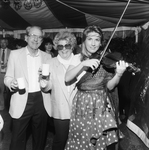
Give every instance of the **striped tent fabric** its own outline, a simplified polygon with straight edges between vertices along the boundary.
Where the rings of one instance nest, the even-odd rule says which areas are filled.
[[[110,28],[115,26],[119,19],[128,1],[126,0],[118,1],[120,0],[0,0],[0,29],[17,30],[22,30],[31,25],[36,25],[40,26],[44,29],[72,28],[83,28],[89,25],[93,24],[98,25],[102,28]],[[120,23],[120,26],[125,26],[134,27],[139,26],[149,21],[149,0],[131,0],[129,5]],[[24,2],[31,2],[32,8],[27,10],[24,6]],[[15,8],[14,2],[20,2],[21,6],[20,10]],[[41,2],[42,2],[40,7],[36,8],[34,2]]]

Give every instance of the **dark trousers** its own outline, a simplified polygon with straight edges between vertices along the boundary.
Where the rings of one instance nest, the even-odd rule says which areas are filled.
[[[68,137],[69,129],[69,124],[70,120],[69,119],[63,120],[58,119],[54,119],[55,135],[53,143],[52,150],[64,150]]]
[[[10,105],[11,94],[12,94],[8,88],[4,85],[4,89],[3,93],[4,101],[5,110],[7,110],[8,112]]]
[[[29,123],[31,123],[32,133],[32,142],[33,150],[44,150],[45,143],[46,139],[47,125],[47,120],[48,116],[44,107],[43,102],[43,98],[41,92],[37,92],[33,93],[29,93],[26,107],[24,112],[22,116],[18,119],[12,119],[12,135],[10,147],[10,150],[25,150],[26,148],[26,142],[27,128],[29,125]]]

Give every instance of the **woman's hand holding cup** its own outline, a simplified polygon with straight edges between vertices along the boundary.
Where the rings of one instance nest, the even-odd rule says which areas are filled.
[[[42,75],[42,79],[50,80],[49,79],[49,74],[50,76],[49,69],[49,64],[43,64],[42,67],[42,72],[41,70]]]

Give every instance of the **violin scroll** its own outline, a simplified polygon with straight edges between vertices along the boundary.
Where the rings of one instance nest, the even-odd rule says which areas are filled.
[[[135,64],[129,63],[128,64],[128,71],[131,71],[132,73],[132,75],[134,75],[139,72],[141,72],[141,69],[135,66]]]

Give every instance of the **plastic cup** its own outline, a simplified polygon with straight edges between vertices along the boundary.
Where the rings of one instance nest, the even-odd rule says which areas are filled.
[[[25,89],[25,85],[24,78],[22,76],[21,78],[17,78],[18,86],[19,89]]]
[[[42,67],[42,76],[46,77],[49,76],[49,64],[43,64]]]

